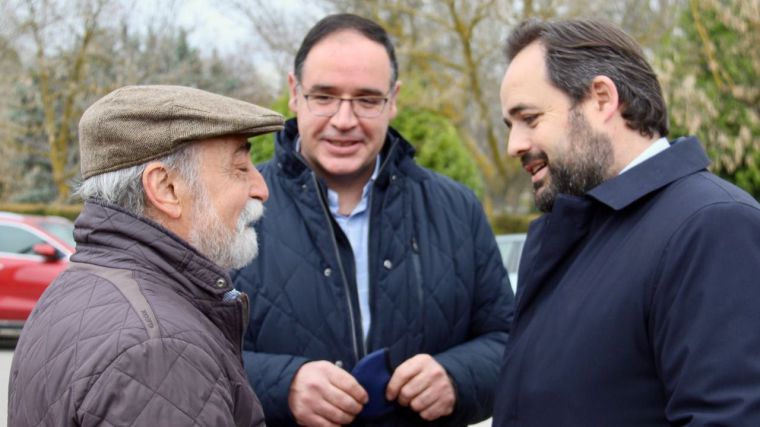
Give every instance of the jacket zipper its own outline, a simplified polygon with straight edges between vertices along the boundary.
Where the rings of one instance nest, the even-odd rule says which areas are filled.
[[[240,346],[240,356],[242,361],[242,356],[243,352],[245,336],[248,325],[249,317],[249,302],[248,295],[242,291],[238,297],[241,304],[241,323]]]
[[[328,225],[333,246],[336,256],[341,277],[344,287],[349,314],[350,324],[351,328],[353,349],[356,363],[361,359],[358,343],[357,337],[355,313],[353,304],[351,300],[351,295],[347,278],[343,264],[342,259],[335,235],[335,231],[331,221],[332,217],[326,207],[326,203],[323,198],[315,173],[311,170],[311,176],[314,183],[317,194],[320,199],[322,210]],[[360,322],[361,320],[361,314],[359,313]]]
[[[420,249],[417,241],[417,237],[413,235],[411,245],[412,243],[412,251],[411,255],[416,281],[416,287],[418,299],[418,306],[417,314],[419,323],[418,328],[421,340],[421,348],[425,348],[425,311],[423,277],[422,273]]]
[[[352,302],[350,289],[335,235],[335,231],[331,219],[331,214],[327,209],[327,204],[320,190],[319,184],[315,172],[311,170],[311,176],[321,203],[322,210],[329,228],[331,239],[338,263],[339,268],[344,287],[349,314],[349,319],[351,328],[353,349],[356,363],[367,353],[367,340],[361,339],[363,352],[360,354],[357,336],[356,323],[357,315],[361,325],[361,313],[356,313]],[[397,145],[397,141],[394,141],[389,150],[385,160],[382,163],[378,172],[378,177],[391,157],[391,155]],[[370,197],[368,201],[370,213],[370,224],[367,237],[371,236],[372,212],[372,193],[370,193]],[[372,291],[372,277],[371,268],[368,272],[369,294],[371,299]],[[296,151],[296,157],[308,167],[308,163]],[[368,247],[368,259],[371,259],[371,254]],[[367,336],[369,339],[369,330]]]
[[[412,239],[412,258],[415,274],[417,285],[418,296],[418,300],[420,304],[420,309],[424,308],[423,302],[423,298],[424,294],[422,285],[423,281],[421,265],[421,260],[418,243],[415,236]]]
[[[367,263],[368,267],[367,276],[367,295],[369,299],[368,303],[370,319],[370,325],[366,335],[366,338],[362,340],[364,352],[364,354],[368,354],[368,344],[373,323],[372,322],[371,314],[372,310],[372,279],[371,257],[369,239],[371,234],[372,212],[372,204],[374,188],[369,195],[367,210],[369,217],[369,222],[367,232]],[[358,288],[357,290],[357,297],[358,295]]]

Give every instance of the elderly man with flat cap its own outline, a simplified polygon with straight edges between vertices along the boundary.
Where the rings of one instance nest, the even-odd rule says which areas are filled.
[[[93,104],[81,118],[79,132],[83,184],[78,191],[86,203],[76,223],[77,250],[68,269],[57,278],[44,293],[24,327],[13,358],[9,392],[9,426],[165,425],[238,426],[264,425],[260,403],[250,387],[241,362],[241,342],[248,316],[248,297],[234,290],[226,270],[243,266],[257,255],[256,234],[250,225],[260,217],[269,192],[262,177],[250,161],[248,137],[281,129],[281,115],[251,104],[191,88],[172,86],[133,86],[120,88]]]

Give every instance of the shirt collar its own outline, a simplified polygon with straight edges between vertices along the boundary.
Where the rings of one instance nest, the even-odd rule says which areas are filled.
[[[709,159],[698,140],[693,137],[685,137],[673,142],[670,148],[662,151],[647,160],[637,167],[630,169],[624,174],[611,178],[589,191],[587,195],[616,210],[622,209],[644,196],[665,186],[685,176],[706,170],[710,163]]]
[[[369,193],[378,175],[380,167],[381,159],[379,154],[376,159],[375,166],[372,175],[363,188],[361,200],[360,201],[349,216],[352,216],[360,213],[366,211],[369,197]],[[328,205],[330,210],[334,216],[339,215],[339,197],[337,193],[329,188],[327,190]]]
[[[361,200],[354,209],[355,210],[350,214],[353,215],[363,212],[367,207],[368,195],[379,173],[381,162],[381,156],[378,155],[375,162],[375,166],[372,174],[370,178],[363,188]],[[327,190],[328,202],[328,206],[333,215],[338,215],[339,209],[339,198],[336,192],[328,188]],[[295,141],[295,151],[300,154],[301,140],[300,134]]]
[[[619,174],[621,174],[629,170],[639,164],[661,152],[669,148],[670,146],[669,142],[665,137],[661,137],[653,143],[645,150],[641,153],[626,166],[621,170]]]

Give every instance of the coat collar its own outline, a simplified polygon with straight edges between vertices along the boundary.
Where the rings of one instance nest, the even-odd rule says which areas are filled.
[[[166,276],[166,286],[181,288],[189,295],[222,298],[223,294],[233,289],[233,284],[227,272],[200,253],[188,243],[164,227],[146,218],[136,216],[116,206],[90,200],[85,202],[84,208],[75,223],[74,237],[77,243],[77,250],[72,257],[73,261],[96,264],[104,267],[154,271]]]
[[[615,210],[621,210],[643,197],[683,177],[706,169],[710,162],[704,150],[697,139],[693,137],[685,137],[674,141],[669,149],[664,151],[620,175],[606,181],[588,192],[587,195]]]
[[[709,161],[697,138],[678,138],[670,147],[626,172],[601,184],[582,196],[572,196],[564,194],[558,194],[551,213],[544,215],[531,224],[523,252],[523,257],[519,269],[520,284],[516,300],[515,320],[519,318],[538,293],[547,286],[556,286],[557,282],[553,278],[562,276],[564,270],[569,267],[567,260],[573,259],[573,253],[579,249],[581,243],[588,233],[596,210],[600,203],[617,211],[625,208],[645,196],[681,178],[703,170],[709,165]]]

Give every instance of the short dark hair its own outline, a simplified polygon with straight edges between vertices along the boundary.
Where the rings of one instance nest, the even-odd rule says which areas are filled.
[[[393,44],[387,32],[383,27],[371,20],[354,14],[342,13],[327,16],[315,24],[306,35],[295,57],[294,66],[295,76],[299,82],[302,77],[303,65],[306,58],[311,49],[322,40],[328,36],[334,33],[345,30],[352,30],[358,32],[367,38],[382,45],[385,49],[389,57],[391,65],[391,86],[395,83],[398,76],[398,65]]]
[[[600,21],[581,19],[549,22],[532,19],[521,22],[512,32],[508,38],[505,51],[508,60],[512,61],[520,51],[537,40],[546,48],[546,65],[549,79],[553,85],[569,96],[574,106],[587,98],[592,78],[604,74],[615,83],[623,109],[622,114],[628,127],[650,138],[656,134],[668,136],[668,122],[667,109],[656,74],[646,60],[639,44],[621,29]]]

